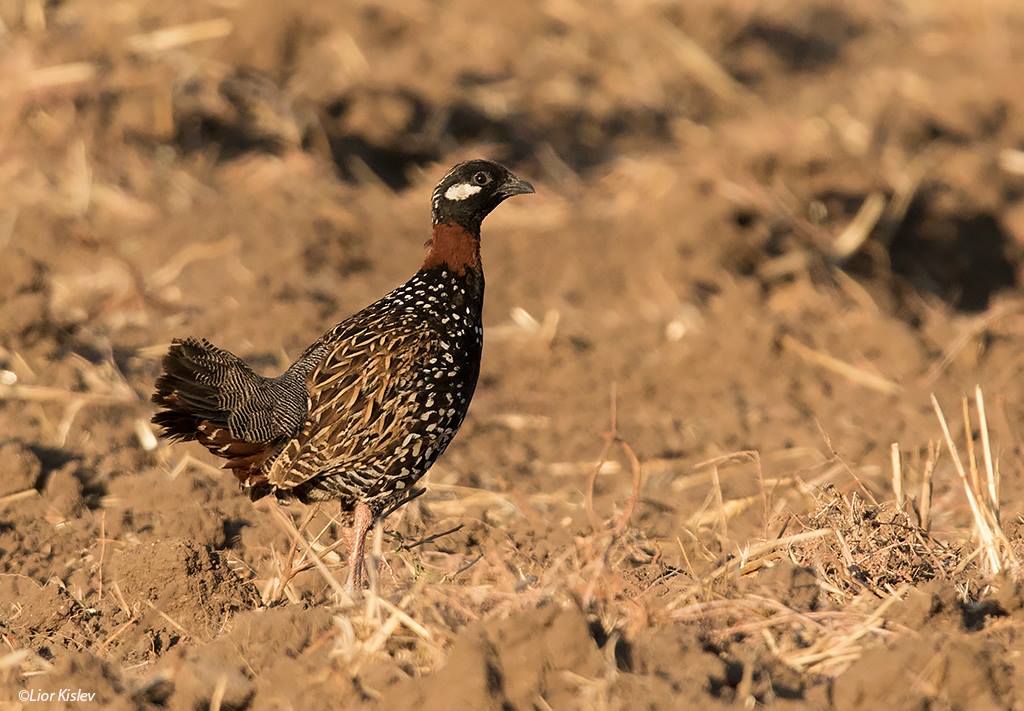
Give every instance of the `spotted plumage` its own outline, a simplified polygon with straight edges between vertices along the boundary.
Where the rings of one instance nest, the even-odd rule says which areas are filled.
[[[201,339],[175,340],[166,356],[153,400],[163,409],[152,418],[170,440],[196,440],[221,457],[254,499],[270,494],[309,502],[334,498],[355,515],[349,579],[352,586],[360,581],[363,537],[372,521],[418,493],[413,487],[448,446],[461,425],[477,384],[482,346],[483,273],[480,258],[480,225],[488,213],[509,196],[533,192],[533,187],[496,163],[477,160],[457,165],[443,177],[432,195],[432,234],[422,266],[409,281],[325,333],[282,374],[272,379],[255,374],[240,358]]]

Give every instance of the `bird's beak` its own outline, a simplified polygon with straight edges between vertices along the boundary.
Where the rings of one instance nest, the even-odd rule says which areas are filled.
[[[535,192],[533,185],[526,181],[511,174],[504,182],[500,189],[500,193],[506,198],[522,194],[531,194]]]

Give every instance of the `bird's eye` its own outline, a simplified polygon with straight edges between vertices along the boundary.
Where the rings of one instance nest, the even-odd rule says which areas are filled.
[[[478,185],[482,186],[488,184],[491,179],[489,175],[485,172],[481,171],[476,173],[473,177],[473,181]]]

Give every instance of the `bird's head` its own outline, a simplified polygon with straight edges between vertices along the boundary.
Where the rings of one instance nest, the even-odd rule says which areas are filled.
[[[432,217],[434,225],[445,223],[455,224],[477,233],[483,220],[495,207],[508,198],[516,195],[534,193],[534,188],[530,183],[516,176],[500,164],[485,160],[471,160],[454,166],[439,182],[432,195]]]

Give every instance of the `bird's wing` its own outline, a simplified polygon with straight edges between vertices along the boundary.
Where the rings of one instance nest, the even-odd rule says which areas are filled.
[[[351,479],[354,490],[364,490],[385,473],[385,463],[413,444],[406,438],[422,436],[429,425],[420,419],[422,404],[430,399],[430,390],[423,381],[423,364],[438,356],[437,339],[430,326],[411,318],[376,323],[373,328],[360,327],[331,340],[331,348],[309,375],[307,381],[309,398],[306,418],[298,435],[284,447],[268,475],[268,483],[282,489],[293,489],[325,471],[343,473]]]

